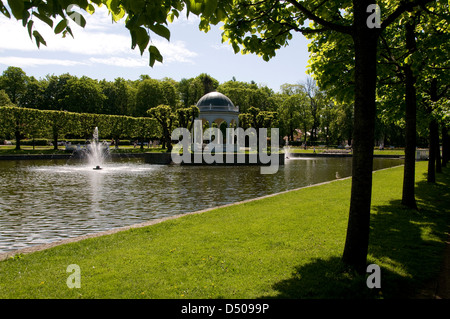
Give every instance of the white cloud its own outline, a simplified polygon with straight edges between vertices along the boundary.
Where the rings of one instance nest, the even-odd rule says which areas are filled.
[[[56,59],[29,58],[27,57],[16,57],[11,56],[7,57],[1,57],[0,63],[8,66],[12,65],[20,67],[33,67],[47,65],[73,66],[80,65],[84,65],[87,63],[83,62],[70,60]]]
[[[148,66],[148,51],[141,57],[138,49],[131,50],[131,37],[121,21],[113,24],[105,8],[98,8],[92,16],[84,14],[87,21],[85,29],[71,23],[74,39],[69,34],[65,39],[60,35],[55,35],[50,27],[36,19],[34,28],[41,33],[47,44],[37,49],[36,44],[29,38],[27,30],[17,21],[0,16],[0,54],[5,55],[12,50],[19,51],[26,55],[32,52],[34,57],[13,59],[9,56],[8,63],[14,61],[19,62],[23,65],[31,65],[46,64],[51,61],[56,65],[74,65],[75,61],[69,61],[63,56],[69,54],[80,63],[97,63],[127,67],[135,67]],[[197,54],[187,48],[184,41],[169,42],[155,35],[152,42],[160,51],[164,59],[164,63],[192,63]],[[53,54],[51,59],[35,59],[36,54],[42,57],[50,53],[55,53],[61,55],[61,59],[55,58]],[[8,62],[0,56],[3,65]]]
[[[182,63],[193,63],[195,62],[191,59],[199,55],[197,53],[190,50],[186,48],[186,43],[183,41],[168,42],[162,41],[153,41],[154,45],[158,48],[164,58],[164,62],[171,63],[175,62]]]
[[[97,64],[101,64],[113,66],[124,67],[128,68],[135,67],[142,67],[148,65],[148,61],[144,58],[140,59],[134,58],[110,57],[107,57],[109,58],[91,58],[88,60],[92,63]]]

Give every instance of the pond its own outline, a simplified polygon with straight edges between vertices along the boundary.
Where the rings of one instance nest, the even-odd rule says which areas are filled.
[[[92,166],[73,160],[36,160],[0,161],[0,252],[4,252],[129,225],[163,217],[185,213],[235,202],[349,176],[351,175],[351,158],[301,158],[287,160],[275,175],[261,175],[259,166],[200,166],[154,165],[147,164],[141,159],[123,159],[106,162],[101,170],[93,170]],[[403,160],[375,158],[374,170],[403,164]]]

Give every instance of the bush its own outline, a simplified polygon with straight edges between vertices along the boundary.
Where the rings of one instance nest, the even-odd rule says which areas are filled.
[[[37,138],[39,139],[25,139],[20,141],[21,145],[26,145],[31,146],[35,145],[36,146],[45,146],[50,145],[48,144],[52,141],[47,140],[49,139]],[[15,144],[15,141],[11,142],[14,144]]]

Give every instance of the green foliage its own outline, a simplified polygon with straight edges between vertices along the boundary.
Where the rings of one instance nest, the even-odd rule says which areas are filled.
[[[192,107],[186,108],[181,108],[176,110],[177,118],[179,127],[186,128],[190,131],[191,131],[194,121],[199,115],[200,112],[198,107],[194,105],[190,106]]]
[[[87,139],[91,138],[94,127],[98,127],[104,137],[108,137],[116,139],[137,137],[146,138],[153,137],[158,134],[156,124],[154,120],[149,118],[136,118],[125,116],[68,112],[67,111],[43,110],[6,106],[0,106],[0,137],[10,137],[15,136],[17,149],[20,149],[20,139],[29,138],[48,137],[52,139],[54,148],[57,149],[57,143],[67,135],[78,136]]]
[[[63,106],[65,110],[72,112],[102,113],[103,103],[106,98],[102,93],[99,83],[96,81],[84,76],[80,78],[73,78],[67,81],[65,88],[69,93],[62,98],[60,102]]]
[[[167,147],[167,152],[171,152],[172,148],[171,139],[171,132],[175,127],[177,116],[176,114],[170,106],[161,104],[155,107],[148,109],[147,112],[148,115],[156,120],[160,127],[162,131],[163,148]]]
[[[258,86],[257,84],[237,81],[228,81],[218,86],[217,90],[227,96],[233,101],[234,105],[239,106],[240,113],[247,113],[250,107],[253,106],[268,111],[276,111],[276,106],[275,95],[272,90],[265,86]]]
[[[278,127],[278,119],[277,112],[260,110],[259,108],[254,107],[250,107],[247,113],[239,113],[239,126],[245,129],[252,127],[256,129],[265,128]]]
[[[148,109],[155,107],[165,102],[165,98],[163,88],[159,80],[153,79],[145,79],[138,84],[136,95],[136,105],[135,116],[140,117],[145,116]]]
[[[26,92],[26,88],[28,79],[25,72],[21,68],[10,66],[5,70],[0,78],[0,88],[6,92],[9,97],[10,101],[14,104],[18,104],[22,96]]]
[[[0,92],[0,106],[12,106],[12,103],[8,95],[5,91],[6,90],[1,89]]]
[[[292,95],[286,95],[283,100],[282,104],[280,106],[278,113],[280,117],[280,122],[285,135],[289,137],[292,142],[293,140],[293,136],[295,129],[300,128],[304,134],[303,135],[306,140],[306,136],[305,132],[309,130],[311,122],[311,118],[308,101],[306,95],[302,90],[292,92]]]
[[[132,115],[134,112],[136,100],[135,101],[136,89],[129,82],[122,78],[116,78],[114,82],[106,81],[107,80],[100,81],[100,85],[102,92],[106,97],[103,103],[103,113],[107,114],[122,115]]]
[[[194,78],[187,79],[183,78],[177,84],[177,89],[180,94],[181,98],[181,102],[184,108],[188,108],[192,105],[195,105],[202,96],[208,93],[216,90],[220,83],[214,78],[207,74],[203,73]]]

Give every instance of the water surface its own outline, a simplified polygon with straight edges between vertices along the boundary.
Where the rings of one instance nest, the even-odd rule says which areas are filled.
[[[304,159],[289,159],[274,175],[261,175],[259,166],[204,166],[152,165],[144,163],[141,159],[116,160],[105,163],[102,170],[95,170],[89,165],[72,160],[0,161],[0,252],[8,251],[67,238],[129,225],[167,216],[176,215],[257,197],[282,191],[345,177],[351,176],[351,158],[318,158]],[[396,159],[374,159],[374,170],[402,164],[403,161]]]

